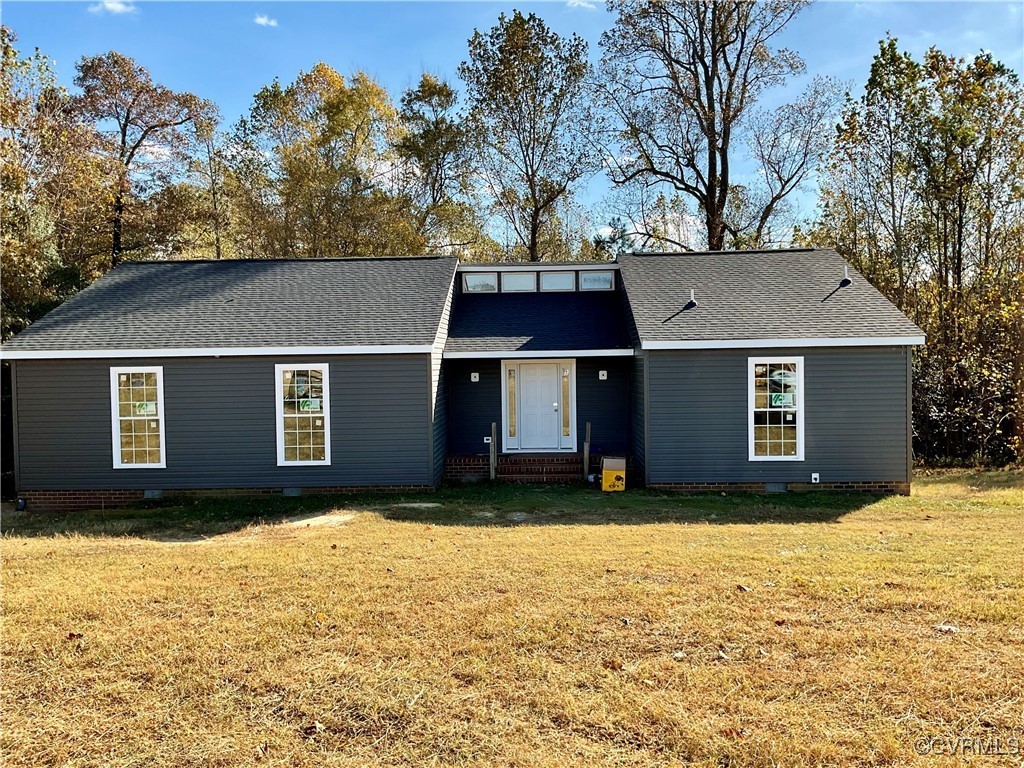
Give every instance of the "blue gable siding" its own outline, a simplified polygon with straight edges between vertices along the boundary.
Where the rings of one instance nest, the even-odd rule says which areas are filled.
[[[592,447],[594,452],[625,454],[630,450],[630,419],[629,402],[631,385],[632,357],[580,358],[576,360],[577,426],[577,443],[580,451],[583,446],[585,423],[590,420],[592,427]],[[501,398],[501,361],[497,359],[463,360],[446,360],[445,369],[449,406],[448,451],[452,454],[482,454],[489,450],[483,439],[490,434],[492,421],[498,424],[499,436],[502,425]],[[608,380],[599,380],[599,370],[608,371]],[[479,382],[471,382],[472,372],[479,373]]]

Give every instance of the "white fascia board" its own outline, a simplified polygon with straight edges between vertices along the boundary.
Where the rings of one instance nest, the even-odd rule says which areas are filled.
[[[586,264],[558,263],[547,262],[543,263],[535,263],[526,262],[519,264],[490,264],[476,263],[469,265],[459,264],[458,272],[504,272],[527,271],[598,271],[619,270],[619,264],[614,262]]]
[[[201,348],[116,349],[74,350],[13,350],[0,352],[0,359],[9,360],[76,359],[151,358],[199,357],[270,356],[351,355],[429,354],[432,350],[432,344],[418,345],[373,345],[296,347],[249,347]]]
[[[514,351],[446,352],[442,355],[444,359],[570,359],[588,357],[617,357],[634,356],[634,349],[596,349],[594,350],[520,350]]]
[[[700,340],[644,341],[640,347],[645,350],[680,350],[725,349],[795,348],[816,347],[853,347],[876,346],[916,346],[925,344],[925,335],[901,337],[855,337],[833,338],[802,338]]]

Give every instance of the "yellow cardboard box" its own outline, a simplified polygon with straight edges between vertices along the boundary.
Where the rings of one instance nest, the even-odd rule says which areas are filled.
[[[609,492],[624,491],[626,480],[626,462],[624,458],[614,457],[602,457],[602,491]]]

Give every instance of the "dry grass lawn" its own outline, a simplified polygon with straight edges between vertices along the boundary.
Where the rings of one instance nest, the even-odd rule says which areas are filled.
[[[441,508],[395,507],[395,498],[228,500],[47,520],[8,516],[3,539],[2,746],[6,766],[597,766],[1018,765],[1023,758],[948,754],[961,738],[1013,748],[1014,729],[1024,725],[1024,631],[1022,625],[1024,474],[963,473],[920,478],[910,499],[817,495],[793,497],[683,497],[636,493],[606,497],[579,489],[476,488],[405,500],[441,503]],[[914,746],[920,738],[940,740],[931,755],[918,755]],[[328,517],[293,518],[327,510]]]

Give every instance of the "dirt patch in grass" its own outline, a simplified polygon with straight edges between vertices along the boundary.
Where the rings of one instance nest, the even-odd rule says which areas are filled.
[[[3,541],[2,750],[8,766],[279,765],[669,766],[960,765],[966,758],[916,752],[921,739],[1006,739],[1024,720],[1024,633],[1021,626],[1023,477],[1018,474],[990,478],[969,473],[919,481],[910,499],[857,496],[685,497],[629,493],[611,497],[576,489],[479,487],[419,497],[229,500],[49,520],[7,519]],[[966,756],[971,765],[1006,764],[1007,758]],[[311,513],[344,524],[313,525]],[[396,507],[425,501],[442,507]]]

